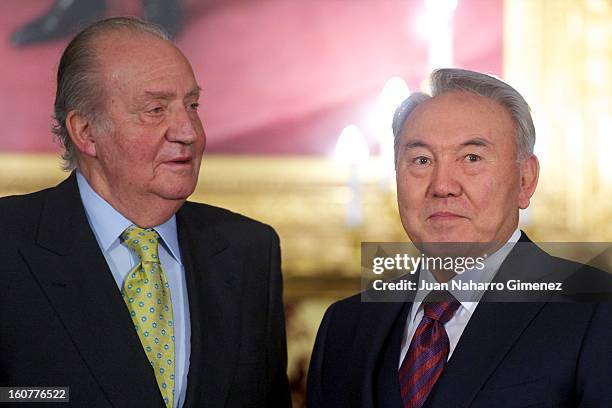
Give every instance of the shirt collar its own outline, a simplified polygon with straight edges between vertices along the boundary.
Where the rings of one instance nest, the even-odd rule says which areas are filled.
[[[486,266],[482,271],[475,268],[466,270],[463,274],[455,276],[452,280],[459,279],[465,281],[470,281],[481,283],[486,283],[492,281],[500,266],[521,236],[520,228],[517,228],[506,243],[500,247],[497,251],[489,256],[483,262]],[[480,299],[483,295],[485,291],[472,291],[468,297],[463,290],[460,297],[458,290],[450,288],[449,292],[458,299],[464,309],[471,315],[476,308]],[[422,300],[431,292],[427,290],[418,290],[415,296],[415,301],[411,310],[411,322],[415,319],[417,312],[421,308]],[[423,280],[430,283],[437,282],[430,271],[426,269],[422,269],[419,273],[419,280]]]
[[[113,244],[118,240],[120,236],[126,228],[134,223],[125,217],[95,192],[81,173],[77,171],[77,181],[82,202],[85,208],[86,214],[99,243],[104,251],[108,251]],[[162,239],[163,243],[177,262],[181,263],[180,251],[177,234],[176,216],[174,214],[169,220],[162,224],[154,227]]]
[[[181,262],[180,249],[178,241],[177,225],[176,220],[176,216],[172,215],[170,219],[164,223],[160,225],[155,227],[155,229],[158,233],[174,258],[179,264],[183,264]]]

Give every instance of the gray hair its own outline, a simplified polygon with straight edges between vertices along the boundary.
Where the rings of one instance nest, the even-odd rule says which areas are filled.
[[[153,35],[163,40],[171,42],[168,35],[160,26],[132,17],[114,17],[101,20],[87,27],[78,33],[67,46],[62,55],[59,64],[57,74],[57,86],[53,118],[55,123],[52,128],[52,132],[64,148],[62,155],[64,171],[71,171],[76,168],[75,148],[70,138],[66,125],[66,119],[69,112],[76,111],[91,121],[92,125],[108,131],[112,131],[112,123],[106,118],[102,104],[104,97],[104,88],[99,79],[99,62],[94,42],[101,35],[122,30],[129,30],[140,33]]]
[[[517,158],[519,162],[532,155],[535,143],[535,129],[528,104],[518,91],[503,81],[488,75],[477,72],[461,69],[453,69],[447,68],[433,71],[430,78],[432,94],[431,96],[421,92],[412,93],[407,99],[402,102],[395,112],[392,125],[394,137],[395,161],[397,165],[400,134],[409,116],[419,104],[433,97],[452,91],[467,91],[488,98],[502,105],[509,113],[516,127]]]

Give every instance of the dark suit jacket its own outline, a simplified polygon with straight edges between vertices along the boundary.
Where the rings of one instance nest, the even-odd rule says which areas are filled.
[[[606,273],[551,256],[542,251],[522,234],[523,249],[513,249],[501,266],[495,281],[514,277],[519,279],[553,281],[559,276],[566,282],[568,290],[559,298],[525,302],[506,303],[481,301],[470,320],[441,376],[435,385],[424,407],[433,408],[464,407],[612,407],[612,303],[604,301],[567,303],[576,299],[575,290],[586,282],[609,285],[610,280]],[[363,303],[358,295],[334,304],[328,309],[320,326],[310,365],[307,397],[308,407],[401,407],[397,377],[402,329],[411,303]],[[525,276],[525,270],[536,271],[539,276]]]
[[[70,407],[164,407],[163,402],[153,374],[120,293],[88,223],[74,174],[56,187],[27,195],[0,198],[0,386],[70,386]],[[286,374],[286,346],[278,237],[271,227],[219,208],[187,201],[177,214],[179,241],[186,275],[191,323],[191,353],[185,407],[252,407],[291,406]]]

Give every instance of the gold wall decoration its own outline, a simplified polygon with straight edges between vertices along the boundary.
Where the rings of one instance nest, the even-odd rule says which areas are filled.
[[[528,224],[536,239],[543,241],[611,241],[612,235],[612,88],[612,0],[505,0],[504,78],[511,84],[517,87],[531,105],[536,125],[536,154],[540,157],[542,168],[539,185],[528,215]]]

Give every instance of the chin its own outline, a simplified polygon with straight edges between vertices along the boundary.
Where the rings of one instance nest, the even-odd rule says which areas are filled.
[[[482,256],[486,251],[487,246],[477,241],[477,239],[469,234],[454,233],[438,233],[427,235],[426,240],[419,246],[422,251],[430,256],[447,257],[473,256],[476,257]]]
[[[463,231],[455,229],[448,231],[435,231],[427,233],[426,234],[427,239],[424,242],[438,243],[436,242],[445,243],[475,242],[478,241],[467,231]]]
[[[459,256],[463,255],[467,252],[472,252],[472,246],[477,240],[472,232],[464,228],[422,228],[418,229],[412,229],[413,233],[408,232],[409,236],[415,245],[422,251],[431,256]]]
[[[193,187],[189,187],[191,188],[175,188],[168,192],[168,199],[181,200],[185,200],[193,193],[195,188]]]
[[[474,231],[470,229],[468,225],[433,225],[426,222],[413,225],[409,224],[405,225],[405,229],[408,235],[413,242],[426,243],[446,243],[469,242],[473,242],[477,241]]]
[[[193,182],[168,182],[156,189],[158,191],[158,195],[165,199],[172,200],[185,200],[194,192],[196,184]]]

